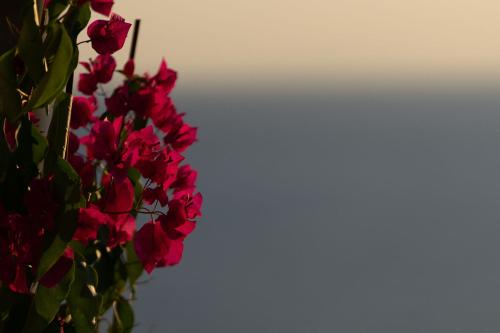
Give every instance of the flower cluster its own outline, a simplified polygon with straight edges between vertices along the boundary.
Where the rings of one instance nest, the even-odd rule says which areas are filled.
[[[145,270],[150,274],[154,268],[175,265],[181,260],[184,240],[196,227],[195,219],[201,216],[202,195],[196,190],[197,172],[186,163],[182,153],[196,141],[197,130],[184,121],[184,114],[178,113],[170,96],[177,80],[177,73],[168,67],[164,59],[155,75],[135,74],[134,61],[130,59],[119,72],[112,54],[122,48],[131,25],[118,15],[111,13],[113,0],[90,0],[91,9],[110,17],[106,20],[96,20],[88,26],[87,32],[93,48],[98,54],[94,59],[80,63],[84,70],[80,75],[77,88],[84,95],[72,97],[67,145],[64,157],[79,177],[79,195],[84,201],[77,210],[77,223],[65,251],[43,276],[36,278],[41,285],[50,288],[58,284],[73,265],[76,247],[84,256],[87,248],[111,253],[130,244]],[[35,175],[27,182],[21,205],[0,205],[0,283],[16,293],[30,293],[47,240],[59,231],[56,221],[64,211],[67,197],[57,191],[57,175],[50,173]],[[16,155],[20,147],[18,135],[20,125],[4,120],[4,133],[8,148]],[[117,71],[123,75],[123,82],[107,97],[102,85],[110,82]],[[30,111],[29,121],[37,127],[37,120]],[[138,223],[138,216],[145,216],[150,220],[145,223]],[[24,177],[23,170],[16,164],[20,178]],[[78,0],[77,5],[85,5],[89,0]],[[50,6],[52,1],[45,1],[45,6]]]
[[[29,293],[29,276],[35,273],[42,253],[44,236],[54,230],[56,213],[58,209],[58,204],[54,199],[51,180],[41,179],[36,179],[31,182],[23,198],[24,213],[9,212],[1,205],[0,210],[0,264],[2,268],[0,272],[0,280],[14,292]],[[42,285],[49,287],[56,285],[71,266],[74,252],[68,247],[64,254],[48,273],[44,275],[40,281]]]
[[[95,95],[99,84],[110,82],[117,63],[110,54],[123,46],[123,40],[130,26],[114,14],[109,21],[96,21],[89,26],[88,31],[93,47],[99,54],[93,61],[80,63],[88,71],[81,74],[78,89],[88,97],[75,97],[71,123],[72,129],[85,128],[89,130],[88,134],[80,138],[73,132],[71,136],[71,147],[69,160],[82,179],[84,188],[90,195],[98,188],[100,196],[81,209],[79,223],[75,238],[84,243],[96,240],[100,226],[106,226],[109,231],[108,247],[120,246],[133,239],[136,253],[149,274],[154,268],[177,264],[181,260],[184,239],[195,227],[195,218],[200,216],[202,197],[195,187],[197,172],[187,164],[182,164],[185,158],[180,154],[196,141],[196,129],[183,121],[183,114],[178,113],[169,95],[175,86],[177,75],[163,60],[155,76],[134,74],[134,60],[129,60],[121,71],[125,78],[124,83],[115,89],[111,96],[104,99],[106,112],[96,117],[97,104]],[[157,217],[143,226],[136,232],[135,214],[142,213]],[[139,174],[143,182],[131,178],[131,169]]]

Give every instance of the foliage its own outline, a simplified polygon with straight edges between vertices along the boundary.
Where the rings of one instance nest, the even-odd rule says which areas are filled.
[[[149,274],[156,268],[175,265],[181,260],[184,240],[194,229],[200,213],[202,198],[195,188],[197,173],[184,160],[182,154],[196,139],[196,129],[185,122],[169,97],[178,76],[163,60],[156,75],[137,75],[131,58],[120,71],[112,54],[122,48],[131,24],[112,12],[113,0],[45,0],[41,8],[26,7],[16,46],[0,56],[0,155],[0,332],[48,333],[53,332],[97,332],[101,318],[108,312],[112,315],[109,332],[131,332],[135,324],[131,302],[135,295],[135,286],[144,269]],[[110,18],[95,21],[88,26],[87,32],[93,47],[99,54],[92,61],[80,63],[86,71],[79,76],[78,89],[83,95],[73,97],[71,86],[79,55],[77,38],[89,23],[91,9]],[[108,97],[102,85],[110,82],[115,72],[123,77],[123,82]],[[51,124],[46,128],[37,116],[46,114]],[[150,220],[141,226],[138,218],[143,214]]]

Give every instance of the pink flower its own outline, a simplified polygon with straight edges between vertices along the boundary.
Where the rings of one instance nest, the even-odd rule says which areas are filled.
[[[97,78],[91,73],[81,73],[79,78],[78,85],[78,90],[83,93],[87,95],[92,95],[97,89]]]
[[[148,161],[153,159],[157,156],[160,146],[160,142],[154,131],[152,126],[148,126],[138,131],[134,131],[129,134],[123,145],[123,154],[122,158],[127,164],[135,167],[140,160],[146,160]]]
[[[87,97],[75,96],[73,99],[73,104],[71,112],[71,120],[70,124],[71,128],[76,129],[80,127],[85,127],[88,123],[93,121],[95,118],[93,114],[97,110],[96,100],[94,96]]]
[[[188,124],[182,123],[181,125],[171,130],[164,138],[164,142],[171,145],[176,151],[181,152],[185,151],[188,148],[197,140],[197,128],[189,126]]]
[[[152,79],[155,87],[159,88],[161,92],[165,94],[168,94],[174,89],[177,78],[177,72],[169,68],[164,58],[161,63],[160,67],[156,75]]]
[[[196,170],[192,169],[190,165],[185,165],[180,167],[178,171],[176,179],[172,186],[175,192],[184,192],[193,193],[195,186],[198,174]]]
[[[98,55],[94,61],[89,62],[81,62],[80,64],[86,68],[89,73],[80,73],[80,79],[78,85],[78,89],[83,93],[88,95],[92,95],[97,89],[97,83],[108,83],[112,78],[114,72],[116,68],[116,62],[114,58],[109,54],[105,54],[103,55]]]
[[[108,83],[112,78],[114,72],[116,68],[116,62],[114,58],[109,54],[102,55],[98,55],[92,63],[92,71],[97,78],[97,82],[102,83]]]
[[[152,204],[157,201],[159,202],[161,207],[167,206],[168,202],[168,197],[166,191],[163,187],[159,186],[158,187],[152,188],[147,188],[143,190],[143,199],[146,203],[151,204]]]
[[[20,123],[12,123],[6,118],[5,117],[3,124],[3,134],[8,147],[10,151],[13,151],[17,149],[17,134],[20,127]]]
[[[128,78],[132,78],[134,74],[135,70],[135,63],[133,59],[129,59],[126,63],[122,71],[124,75]]]
[[[170,186],[175,180],[177,173],[179,163],[184,159],[181,155],[167,147],[159,152],[154,159],[145,160],[141,159],[134,165],[144,177],[149,179],[164,188],[169,188]]]
[[[115,89],[111,97],[105,99],[107,110],[111,115],[116,116],[122,116],[127,114],[130,109],[129,104],[129,91],[128,87],[124,85],[119,87]]]
[[[132,215],[128,214],[110,214],[108,221],[108,227],[110,232],[108,241],[107,246],[113,248],[119,245],[123,245],[132,239],[136,228],[135,219]]]
[[[90,0],[90,3],[92,9],[97,12],[103,15],[108,16],[110,15],[114,2],[111,0]],[[81,5],[89,1],[89,0],[79,0],[77,5]]]
[[[135,190],[130,180],[126,177],[117,178],[115,177],[107,187],[104,199],[104,209],[106,213],[127,213],[131,211],[133,207]]]
[[[102,54],[111,54],[121,49],[123,46],[129,30],[131,26],[131,24],[125,22],[124,19],[117,15],[112,15],[109,21],[103,20],[96,20],[90,24],[87,30],[88,35],[91,40],[92,46],[97,53]]]
[[[154,88],[149,86],[145,86],[140,89],[134,93],[130,94],[129,99],[129,108],[135,112],[138,117],[145,118],[149,117],[152,109],[154,108],[157,101],[155,92]]]
[[[111,0],[91,0],[91,8],[95,11],[106,16],[109,16],[111,12],[114,2]]]
[[[107,215],[101,212],[99,208],[94,205],[92,205],[87,208],[81,208],[80,211],[77,229],[73,237],[73,239],[81,242],[86,245],[90,241],[94,241],[97,237],[97,233],[100,225],[105,225],[109,223]]]
[[[39,228],[50,229],[54,226],[54,220],[59,206],[54,199],[50,190],[50,182],[46,179],[34,179],[30,184],[24,196],[23,202],[26,208],[29,217]]]
[[[192,221],[196,218],[201,216],[201,208],[203,199],[201,194],[199,193],[192,195],[188,193],[178,193],[173,197],[175,198],[168,203],[169,210],[166,216],[162,221],[162,225],[166,230],[179,227],[183,225],[187,221]]]
[[[89,160],[97,159],[102,160],[112,160],[117,150],[119,135],[119,130],[122,119],[117,118],[112,122],[105,120],[97,120],[93,125],[90,134],[82,138],[80,142],[87,146],[87,156]]]
[[[173,266],[179,263],[182,257],[183,249],[183,237],[170,237],[168,233],[164,231],[159,221],[150,221],[143,226],[136,234],[134,240],[134,244],[137,255],[143,264],[145,271],[151,273],[155,267]],[[193,226],[191,230],[185,229],[186,235],[195,228]],[[182,235],[180,231],[178,235]]]
[[[46,231],[39,226],[36,222],[29,218],[16,213],[10,213],[0,218],[0,263],[3,272],[0,276],[3,283],[9,287],[13,292],[22,293],[26,293],[29,291],[28,276],[32,276],[36,269],[43,247],[43,237]]]
[[[171,98],[162,94],[158,94],[156,97],[156,102],[150,113],[150,116],[155,126],[165,133],[168,133],[171,129],[175,127],[177,123],[182,123],[182,116],[177,114],[175,106],[172,101]]]
[[[78,151],[80,144],[80,139],[74,133],[70,131],[69,135],[68,144],[68,152],[70,155],[74,154]]]
[[[94,165],[89,161],[85,161],[82,156],[76,155],[71,155],[68,157],[68,161],[79,175],[82,182],[83,188],[89,188],[93,185],[96,175],[96,171]]]

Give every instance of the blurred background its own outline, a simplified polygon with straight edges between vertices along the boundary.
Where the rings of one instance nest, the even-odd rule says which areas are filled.
[[[142,19],[137,58],[139,72],[155,72],[163,56],[180,76],[174,96],[178,109],[187,113],[187,121],[199,127],[199,141],[189,152],[190,163],[200,171],[199,186],[205,197],[204,214],[195,233],[187,240],[184,258],[179,267],[158,270],[140,286],[136,308],[139,333],[162,332],[189,333],[206,332],[229,333],[282,332],[417,333],[497,332],[500,328],[500,54],[500,3],[492,0],[378,0],[269,0],[263,1],[213,0],[199,1],[149,0],[145,1],[117,0],[114,11],[129,20]],[[129,45],[117,57],[122,65],[127,58]],[[92,56],[85,43],[81,59]]]

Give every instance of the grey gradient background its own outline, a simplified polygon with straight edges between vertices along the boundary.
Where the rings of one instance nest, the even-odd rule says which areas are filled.
[[[163,55],[181,75],[174,97],[179,111],[186,112],[188,121],[199,127],[199,141],[188,154],[189,162],[200,171],[199,186],[205,197],[203,216],[195,233],[187,239],[184,258],[180,266],[155,271],[150,280],[145,276],[135,304],[138,324],[136,332],[209,333],[345,333],[491,333],[500,331],[500,44],[498,40],[500,6],[497,1],[447,0],[440,1],[298,0],[241,1],[213,0],[203,2],[150,0],[145,1],[117,0],[115,10],[127,19],[143,18],[137,61],[139,70],[155,71]],[[91,54],[83,44],[82,59]],[[116,55],[122,64],[126,51]]]
[[[218,92],[177,94],[176,102],[200,128],[200,141],[188,156],[200,172],[200,188],[206,199],[203,217],[196,232],[187,240],[184,260],[178,268],[155,271],[153,280],[140,288],[137,309],[140,332],[381,332],[496,332],[500,327],[500,154],[500,97],[491,92],[452,91],[437,94],[431,91],[338,91],[319,88],[309,92],[236,93]]]

